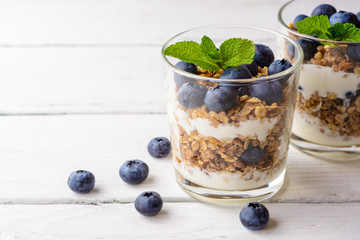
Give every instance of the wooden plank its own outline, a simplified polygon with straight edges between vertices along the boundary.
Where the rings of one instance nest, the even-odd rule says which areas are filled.
[[[357,239],[360,233],[358,216],[360,212],[360,204],[267,204],[270,214],[270,221],[264,229],[256,231],[252,231],[243,227],[239,220],[239,213],[242,207],[219,207],[198,203],[164,203],[162,211],[155,217],[144,217],[137,213],[132,204],[113,204],[93,206],[89,205],[0,205],[0,216],[7,216],[0,219],[0,239],[20,239],[24,240],[61,239],[77,240],[82,239],[92,240],[143,239],[235,239],[307,239]]]
[[[45,46],[104,45],[132,45],[137,44],[150,45],[154,44],[159,45],[172,36],[187,29],[205,25],[220,24],[248,24],[277,29],[276,12],[287,0],[261,0],[253,1],[249,0],[243,1],[232,0],[222,1],[193,0],[173,1],[160,0],[150,1],[124,1],[108,0],[99,2],[95,0],[85,1],[78,0],[56,1],[35,0],[30,2],[25,0],[15,0],[13,1],[4,1],[0,10],[0,30],[1,34],[0,45],[7,46],[29,46],[36,45]]]
[[[42,204],[57,203],[82,203],[132,202],[140,192],[147,190],[157,190],[168,201],[194,201],[179,189],[175,182],[171,157],[160,159],[152,159],[147,152],[146,147],[150,139],[157,136],[168,136],[167,119],[166,115],[137,115],[73,115],[51,116],[9,116],[0,118],[0,203]],[[270,200],[274,202],[316,203],[320,202],[327,203],[360,202],[360,177],[359,173],[360,161],[346,162],[329,162],[311,158],[291,148],[288,159],[288,170],[284,187],[282,191]],[[118,170],[124,161],[137,158],[146,161],[150,167],[150,178],[138,186],[131,186],[123,183],[118,174]],[[66,185],[67,178],[71,172],[80,169],[86,169],[92,171],[96,177],[96,190],[89,194],[79,195],[70,191]]]
[[[31,114],[96,113],[114,113],[124,112],[128,113],[141,112],[165,112],[165,79],[163,75],[163,68],[160,56],[160,47],[128,47],[112,48],[100,47],[98,48],[0,48],[0,65],[3,66],[0,72],[0,114]]]

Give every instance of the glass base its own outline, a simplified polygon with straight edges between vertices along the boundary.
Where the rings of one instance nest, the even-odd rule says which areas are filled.
[[[285,168],[280,175],[275,179],[268,184],[264,186],[255,189],[247,190],[235,190],[231,191],[225,190],[224,191],[215,189],[211,189],[201,186],[190,181],[185,178],[175,169],[177,182],[184,191],[191,196],[201,201],[214,204],[226,204],[231,205],[244,204],[253,201],[262,201],[271,197],[279,191],[283,184],[286,170]]]
[[[357,145],[344,147],[340,147],[321,145],[314,143],[310,142],[299,137],[294,134],[291,134],[290,143],[297,149],[311,156],[327,160],[343,161],[347,161],[356,160],[360,159],[360,146]]]

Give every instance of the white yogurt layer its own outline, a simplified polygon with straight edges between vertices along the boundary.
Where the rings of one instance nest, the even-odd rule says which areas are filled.
[[[177,170],[183,177],[192,182],[207,188],[222,190],[244,190],[257,188],[263,186],[267,184],[278,177],[282,173],[285,168],[287,160],[283,159],[282,163],[275,168],[269,168],[263,171],[257,170],[251,171],[247,173],[242,173],[238,172],[234,173],[222,171],[223,172],[208,172],[197,167],[190,167],[176,161],[174,161],[174,165]],[[282,148],[287,150],[288,144],[281,142]]]
[[[360,144],[360,137],[339,136],[338,132],[333,132],[327,127],[321,125],[320,119],[303,112],[297,111],[295,113],[293,125],[292,132],[299,137],[311,142],[327,145],[334,146],[348,146],[353,145]]]
[[[269,133],[274,127],[274,126],[278,120],[277,118],[265,119],[249,120],[244,122],[240,122],[238,127],[228,124],[220,124],[216,126],[208,119],[198,118],[194,119],[190,119],[186,112],[178,108],[173,110],[174,117],[177,119],[177,123],[189,134],[193,131],[197,130],[199,134],[208,137],[213,137],[219,140],[224,141],[231,141],[240,135],[246,137],[248,136],[257,137],[259,141],[264,141]]]
[[[360,74],[348,73],[340,71],[335,73],[332,68],[311,64],[304,64],[300,79],[300,84],[301,88],[300,93],[308,100],[311,96],[311,95],[317,92],[320,97],[326,97],[328,93],[335,93],[338,98],[346,99],[346,93],[350,91],[352,92],[356,91],[360,82]],[[295,111],[295,113],[292,131],[299,137],[311,142],[334,146],[348,146],[360,143],[360,137],[340,136],[338,132],[333,132],[326,126],[322,126],[320,119],[300,111]]]
[[[306,99],[309,99],[313,93],[318,92],[319,96],[326,97],[328,93],[335,93],[339,98],[344,99],[347,92],[351,91],[353,92],[357,89],[360,82],[360,74],[349,73],[341,72],[343,71],[334,72],[331,67],[327,67],[311,64],[304,64],[300,77],[300,85],[302,89],[299,90]]]

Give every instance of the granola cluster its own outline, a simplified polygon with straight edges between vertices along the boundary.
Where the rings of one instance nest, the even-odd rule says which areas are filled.
[[[314,56],[315,57],[311,58],[309,62],[312,64],[331,67],[335,73],[336,72],[341,71],[351,73],[360,73],[360,62],[356,62],[348,57],[346,51],[346,45],[344,46],[331,46],[327,45],[325,46],[321,45],[317,47],[317,51]]]
[[[281,143],[280,138],[282,134],[282,130],[283,122],[279,121],[268,135],[264,141],[259,141],[255,136],[240,136],[233,139],[230,143],[211,137],[207,137],[200,134],[196,131],[194,131],[189,134],[182,128],[180,126],[180,139],[181,153],[184,163],[189,166],[207,170],[209,172],[221,171],[246,173],[255,168],[263,171],[269,168],[279,166],[284,159],[279,159],[279,151],[278,149]],[[241,160],[241,155],[250,145],[253,147],[259,147],[264,150],[264,157],[259,161],[254,164],[247,163]],[[177,159],[178,163],[182,160]]]
[[[328,93],[326,97],[319,97],[317,92],[308,99],[304,98],[300,92],[298,95],[296,108],[297,110],[310,115],[314,117],[319,118],[321,125],[328,128],[333,135],[339,134],[341,136],[360,136],[360,96],[354,96],[351,100],[346,102],[342,99],[337,97],[335,93]],[[323,129],[320,129],[321,132],[325,133]]]

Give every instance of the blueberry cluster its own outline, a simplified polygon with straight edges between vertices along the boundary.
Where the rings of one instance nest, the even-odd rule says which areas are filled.
[[[208,110],[218,113],[229,110],[237,105],[238,96],[249,95],[250,98],[255,97],[265,102],[269,105],[280,102],[282,98],[282,90],[281,83],[285,83],[290,75],[281,77],[278,81],[268,82],[264,82],[256,84],[245,84],[234,83],[230,81],[222,81],[219,85],[209,88],[188,77],[182,77],[177,74],[175,76],[175,83],[178,88],[177,97],[179,103],[183,106],[189,108],[194,108],[201,107],[204,103]],[[230,67],[224,70],[220,77],[221,80],[240,79],[250,79],[257,76],[259,67],[263,68],[268,66],[268,74],[273,75],[289,69],[292,65],[289,61],[282,59],[274,61],[274,55],[272,51],[269,47],[262,44],[255,44],[255,52],[254,61],[250,64],[246,64],[235,67]],[[180,61],[175,66],[184,71],[195,74],[197,73],[195,64]]]
[[[313,9],[311,16],[319,16],[324,15],[328,16],[331,25],[334,25],[336,23],[343,23],[341,24],[349,23],[353,24],[358,28],[360,28],[360,11],[356,14],[346,11],[341,11],[343,10],[337,11],[332,5],[328,4],[322,4]],[[298,39],[296,40],[302,48],[304,52],[304,60],[309,60],[313,57],[316,52],[317,46],[321,43],[308,39]],[[359,43],[354,45],[350,45],[347,47],[347,51],[349,58],[355,61],[360,61],[360,47]],[[297,30],[297,25],[296,27],[297,22],[303,20],[309,16],[304,14],[300,14],[294,18],[293,23],[295,30]],[[292,58],[294,55],[294,46],[289,45],[289,54]]]
[[[129,160],[124,162],[120,168],[119,173],[120,176],[123,181],[131,185],[136,185],[144,181],[149,176],[149,167],[145,162],[135,159],[137,160]],[[157,192],[151,191],[147,191],[140,194],[135,201],[135,209],[141,214],[145,216],[154,216],[162,209],[163,201],[161,197]],[[89,193],[94,188],[95,182],[95,177],[91,172],[84,170],[79,170],[71,173],[68,179],[68,185],[71,190],[77,193],[82,193],[80,194]],[[170,153],[171,149],[170,141],[164,137],[156,137],[150,141],[147,148],[150,155],[156,158],[161,158],[165,157]]]

